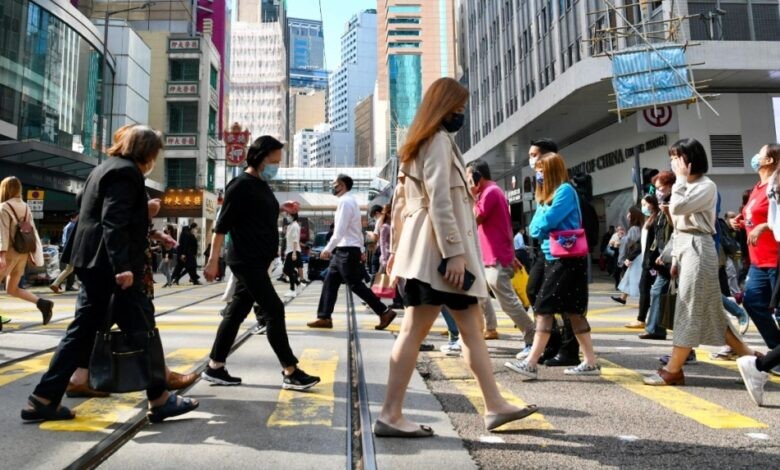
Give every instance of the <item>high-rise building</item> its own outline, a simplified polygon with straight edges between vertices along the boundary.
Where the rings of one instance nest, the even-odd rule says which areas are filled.
[[[355,166],[362,167],[373,167],[375,163],[374,150],[374,129],[373,94],[359,102],[355,108]]]
[[[293,18],[288,18],[289,44],[290,89],[310,89],[325,90],[328,85],[328,74],[324,67],[324,39],[321,21]]]
[[[284,0],[237,0],[236,4],[237,10],[237,18],[239,22],[252,23],[266,23],[277,22],[284,17]]]
[[[197,21],[197,31],[202,34],[210,36],[220,58],[219,81],[219,102],[217,130],[217,139],[221,138],[222,131],[226,126],[226,98],[229,87],[229,77],[228,66],[230,62],[230,21],[227,0],[198,0]]]
[[[465,82],[472,92],[465,127],[458,135],[467,161],[481,158],[491,164],[493,179],[508,192],[514,221],[524,225],[534,207],[532,192],[533,170],[526,165],[530,140],[545,137],[556,141],[571,173],[586,173],[592,178],[593,202],[604,232],[607,226],[625,222],[626,209],[636,203],[632,170],[634,165],[665,170],[669,167],[668,147],[680,138],[695,138],[703,144],[709,159],[708,176],[717,184],[721,199],[721,213],[740,208],[743,191],[755,185],[756,177],[750,166],[750,158],[765,143],[777,139],[776,116],[780,115],[780,84],[776,72],[780,57],[780,1],[728,3],[711,1],[645,2],[618,2],[621,13],[605,11],[604,2],[519,0],[495,1],[459,0],[459,42]],[[699,43],[686,49],[687,63],[698,64],[693,68],[696,81],[708,80],[706,91],[721,95],[711,103],[719,116],[703,104],[670,104],[639,111],[618,121],[611,83],[602,79],[612,75],[612,63],[604,52],[644,43],[635,32],[610,36],[611,32],[630,23],[651,42],[672,39],[682,44]],[[674,24],[671,31],[658,26]]]
[[[321,123],[325,122],[326,94],[324,90],[291,90],[290,103],[290,134],[293,135],[303,129],[312,128]]]
[[[423,2],[406,0],[378,0],[377,81],[377,98],[379,102],[375,110],[377,117],[388,121],[387,134],[380,144],[388,150],[377,150],[378,154],[394,157],[397,149],[402,142],[406,129],[410,126],[425,91],[432,82],[441,77],[455,77],[457,70],[455,43],[455,22],[453,0],[432,0]]]

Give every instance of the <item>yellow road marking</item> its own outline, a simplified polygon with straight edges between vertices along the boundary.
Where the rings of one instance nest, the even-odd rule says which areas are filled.
[[[602,369],[602,378],[614,382],[633,393],[657,403],[670,410],[700,423],[710,428],[717,429],[766,428],[767,425],[754,419],[729,410],[718,405],[677,388],[670,386],[648,386],[643,383],[643,376],[637,372],[620,366],[609,361],[601,359]]]
[[[739,372],[736,361],[728,361],[718,360],[710,358],[710,351],[703,349],[696,349],[697,361],[703,363],[709,364],[728,369],[735,372],[739,375]],[[771,374],[769,376],[769,381],[773,383],[780,384],[780,377],[775,376]]]
[[[283,389],[279,393],[276,407],[267,422],[267,427],[316,426],[333,426],[335,402],[335,377],[338,366],[339,357],[337,352],[312,349],[305,349],[300,358],[300,368],[315,372],[321,377],[321,382],[307,392],[292,391]]]
[[[450,382],[468,399],[479,415],[484,415],[485,409],[481,391],[477,383],[461,358],[447,357],[436,358],[433,359],[445,378]],[[524,419],[506,424],[498,429],[505,430],[547,430],[555,428],[546,419],[543,414],[538,412]],[[529,406],[526,402],[499,383],[498,387],[501,394],[510,404],[522,408]]]
[[[0,368],[0,386],[4,386],[10,383],[28,376],[45,371],[48,367],[54,353],[48,353],[7,366]]]
[[[52,431],[98,432],[102,431],[116,423],[125,420],[136,413],[138,406],[145,406],[145,391],[121,394],[113,394],[109,397],[88,399],[73,409],[76,414],[76,419],[67,421],[51,421],[40,424],[40,429]],[[209,349],[193,348],[191,349],[180,349],[166,355],[166,363],[173,371],[190,371],[208,354]]]

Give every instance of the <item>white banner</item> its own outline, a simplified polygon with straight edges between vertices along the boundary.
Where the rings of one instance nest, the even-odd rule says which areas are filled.
[[[655,108],[648,108],[637,112],[638,133],[656,133],[660,132],[667,133],[675,133],[679,131],[679,123],[677,115],[672,106],[658,106]]]

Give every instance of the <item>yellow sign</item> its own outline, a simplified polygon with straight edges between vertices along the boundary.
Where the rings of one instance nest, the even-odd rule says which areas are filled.
[[[28,190],[27,193],[27,200],[44,200],[45,192],[46,191],[38,190]]]

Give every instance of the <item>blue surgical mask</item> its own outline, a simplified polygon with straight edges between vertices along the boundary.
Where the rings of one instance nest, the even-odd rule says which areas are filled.
[[[751,165],[752,169],[756,172],[760,169],[761,165],[760,161],[762,157],[758,154],[756,154],[752,157],[751,161]]]
[[[643,206],[641,209],[642,214],[647,217],[651,216],[652,213],[651,212],[650,208],[646,206]]]
[[[262,172],[261,173],[262,178],[266,181],[273,180],[276,176],[278,172],[279,168],[279,164],[274,164],[266,163]]]
[[[538,185],[542,185],[544,180],[544,176],[542,172],[538,171],[537,171],[535,175],[536,182]]]

